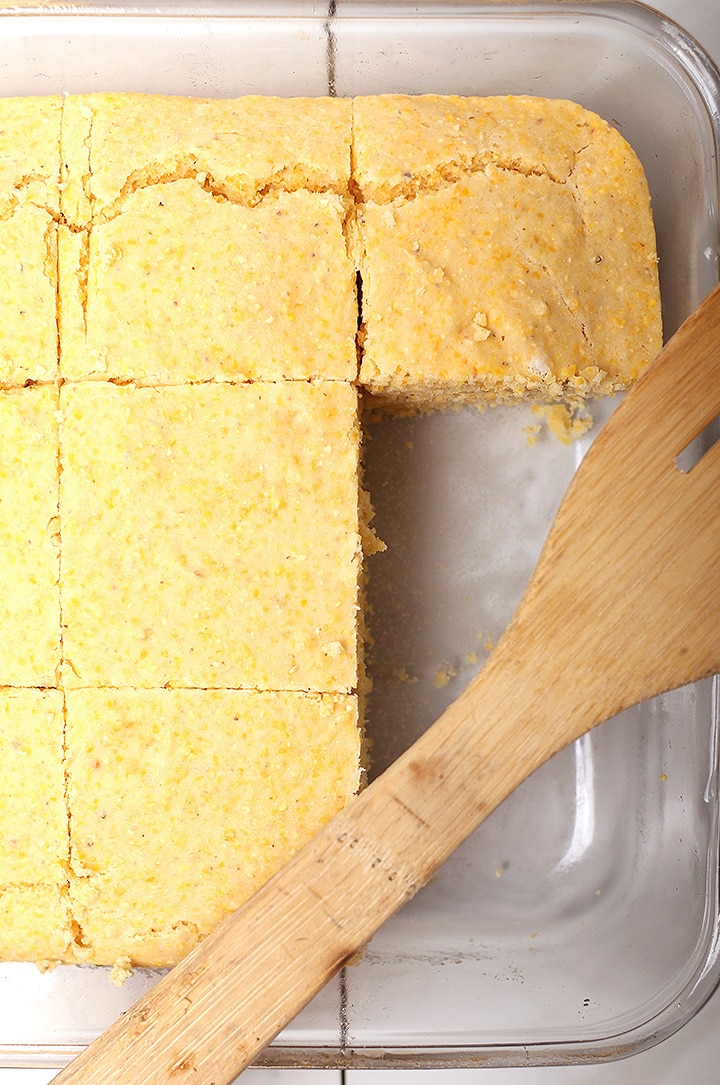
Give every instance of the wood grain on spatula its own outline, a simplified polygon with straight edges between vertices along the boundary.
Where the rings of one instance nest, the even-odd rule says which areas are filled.
[[[428,880],[450,853],[539,765],[599,722],[642,700],[720,670],[720,442],[687,471],[679,470],[675,459],[720,411],[720,286],[678,332],[613,415],[588,452],[560,508],[529,587],[507,631],[479,675],[439,720],[239,911],[234,914],[54,1080],[60,1085],[158,1085],[169,1082],[220,1085],[232,1081],[372,933]]]

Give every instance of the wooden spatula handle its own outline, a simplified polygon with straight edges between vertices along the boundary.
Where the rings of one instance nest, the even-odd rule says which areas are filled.
[[[401,904],[412,896],[470,831],[533,769],[539,751],[532,749],[533,726],[525,726],[529,741],[525,751],[519,737],[517,717],[527,713],[526,699],[517,698],[510,714],[500,668],[488,669],[474,695],[461,697],[415,746],[367,789],[237,913],[232,916],[55,1079],[59,1084],[152,1085],[189,1082],[222,1085],[236,1076]]]

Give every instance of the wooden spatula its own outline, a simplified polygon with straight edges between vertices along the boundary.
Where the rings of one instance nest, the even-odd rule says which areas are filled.
[[[224,1085],[243,1069],[374,931],[427,881],[445,859],[536,767],[601,721],[642,700],[720,670],[720,441],[688,471],[679,470],[675,459],[720,413],[720,286],[669,342],[596,439],[564,499],[525,597],[504,636],[479,675],[436,723],[238,912],[232,916],[54,1080],[59,1083]]]

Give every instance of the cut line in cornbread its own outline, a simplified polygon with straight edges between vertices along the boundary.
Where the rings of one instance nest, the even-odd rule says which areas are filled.
[[[373,394],[399,406],[434,407],[470,401],[499,402],[523,398],[555,399],[613,393],[628,386],[661,348],[661,326],[655,241],[648,190],[640,163],[622,136],[603,120],[574,103],[533,98],[468,98],[391,95],[354,101],[354,178],[359,190],[359,260],[363,293],[363,355],[359,380]]]
[[[347,218],[350,210],[350,103],[344,100],[243,98],[231,102],[145,96],[88,95],[68,98],[64,107],[62,209],[69,226],[61,235],[61,370],[66,378],[128,378],[150,383],[208,380],[355,379],[357,312],[355,266],[349,251]]]
[[[356,688],[358,581],[361,560],[358,515],[358,433],[356,391],[343,382],[234,385],[212,384],[150,388],[91,381],[62,386],[61,496],[63,543],[61,584],[64,626],[65,686],[181,686],[346,691]]]
[[[56,306],[57,282],[57,238],[59,207],[59,161],[61,102],[58,97],[4,99],[0,113],[0,305],[0,385],[17,385],[29,380],[49,380],[58,377],[58,363]]]
[[[192,690],[77,690],[67,693],[68,788],[72,812],[70,896],[79,931],[76,957],[110,965],[123,957],[143,966],[166,965],[179,959],[228,912],[236,908],[347,802],[359,788],[359,730],[355,695]],[[172,826],[172,859],[168,862],[168,839],[159,826]]]
[[[660,345],[660,311],[654,238],[647,189],[638,161],[618,133],[579,105],[531,98],[378,97],[353,100],[246,98],[228,101],[129,94],[93,94],[0,100],[0,529],[4,565],[0,585],[0,744],[4,743],[0,789],[0,959],[110,964],[120,976],[136,965],[170,966],[253,891],[358,790],[363,770],[362,554],[381,547],[370,531],[371,505],[360,481],[358,403],[363,390],[394,411],[531,398],[551,405],[615,391],[631,383]]]

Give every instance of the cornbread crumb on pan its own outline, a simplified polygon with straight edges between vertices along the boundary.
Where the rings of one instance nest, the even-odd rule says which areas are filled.
[[[0,391],[0,538],[2,542],[2,573],[0,583],[0,686],[51,686],[56,684],[56,670],[60,661],[59,559],[57,389],[51,385]]]
[[[485,99],[391,95],[354,101],[355,178],[360,194],[359,225],[364,324],[361,381],[374,395],[401,406],[446,406],[471,400],[506,401],[522,398],[554,399],[612,393],[628,386],[661,348],[661,325],[655,241],[648,191],[641,165],[623,138],[609,124],[574,103],[517,97]]]
[[[183,686],[348,691],[357,685],[356,637],[360,546],[358,518],[358,432],[356,392],[348,383],[212,384],[150,388],[91,381],[62,386],[62,478],[63,539],[62,584],[66,686]]]
[[[347,218],[350,210],[350,103],[344,100],[243,98],[231,102],[127,95],[70,96],[65,105],[63,212],[70,225],[61,238],[62,373],[67,377],[131,378],[151,384],[192,380],[325,379],[354,380],[357,372],[355,266],[349,251]]]
[[[548,429],[561,443],[569,444],[587,432],[592,427],[593,421],[592,416],[587,412],[575,406],[563,403],[555,404],[535,404],[532,408],[533,413],[539,418],[546,423]]]
[[[0,281],[3,287],[0,293],[0,385],[17,385],[29,380],[55,379],[58,371],[56,309],[57,273],[57,222],[59,210],[59,161],[61,102],[60,97],[0,98]]]
[[[181,690],[70,690],[67,701],[69,798],[72,810],[71,899],[79,927],[77,956],[109,965],[124,957],[139,965],[165,965],[178,959],[256,889],[352,797],[358,787],[359,733],[355,695],[185,689]],[[165,834],[158,826],[172,826],[172,849]]]
[[[58,960],[65,956],[73,937],[67,897],[68,825],[64,789],[63,744],[63,698],[59,690],[1,688],[0,693],[0,759],[3,783],[0,796],[0,960]]]

